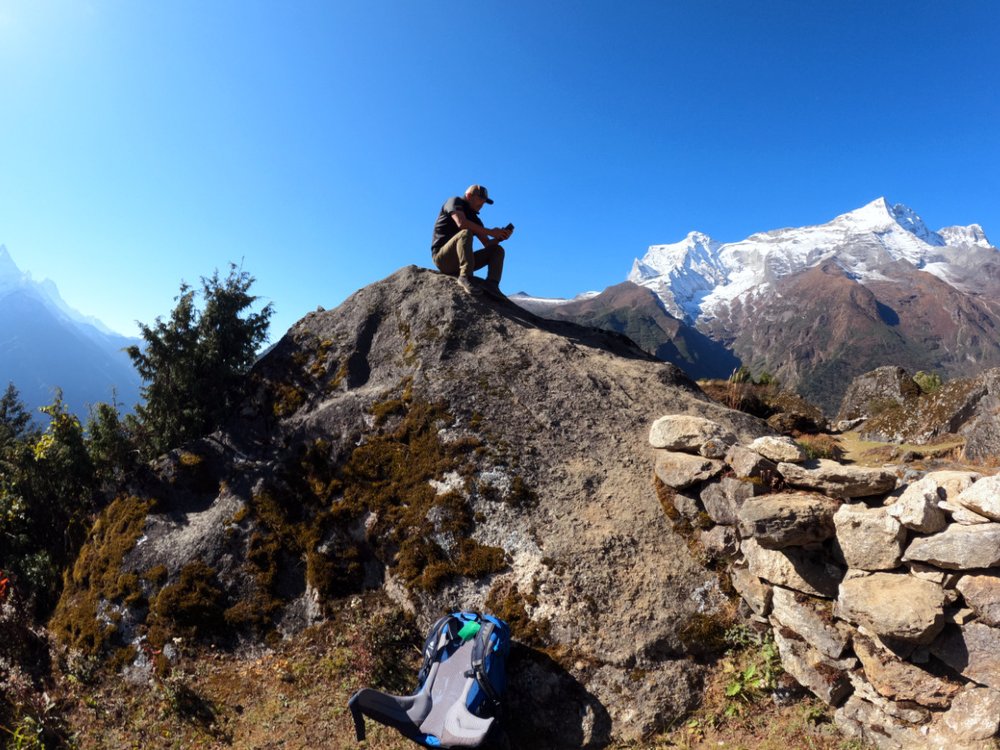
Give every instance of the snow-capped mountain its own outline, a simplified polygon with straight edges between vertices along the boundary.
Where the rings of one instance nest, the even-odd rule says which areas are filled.
[[[583,304],[545,305],[543,300],[532,306],[539,313],[614,329],[631,336],[646,350],[677,365],[696,377],[729,377],[736,362],[756,373],[766,371],[833,414],[851,378],[885,364],[934,371],[946,378],[974,376],[987,367],[1000,366],[1000,255],[980,225],[950,226],[932,232],[914,210],[879,199],[824,224],[760,232],[738,242],[723,243],[695,231],[675,244],[653,245],[633,263],[626,284],[640,287],[661,307],[666,318],[657,315],[642,298],[618,284]]]
[[[982,279],[968,274],[968,259],[979,251],[996,252],[979,225],[944,228],[934,233],[911,208],[898,204],[892,207],[883,197],[821,225],[776,230],[755,234],[739,242],[719,243],[702,234],[693,232],[679,244],[651,246],[643,258],[635,260],[628,281],[653,289],[669,312],[693,325],[716,317],[719,309],[739,299],[768,294],[776,280],[832,260],[852,278],[863,283],[888,279],[886,268],[902,260],[968,292],[983,292]]]
[[[100,322],[73,309],[62,299],[54,282],[50,280],[36,281],[16,265],[5,246],[0,245],[0,390],[12,382],[17,388],[24,403],[31,409],[50,403],[57,388],[62,389],[66,405],[81,418],[87,417],[87,406],[114,399],[129,409],[138,401],[140,380],[123,348],[138,341],[115,334]]]

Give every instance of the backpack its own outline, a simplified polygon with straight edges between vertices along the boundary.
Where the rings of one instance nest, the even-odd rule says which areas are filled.
[[[505,622],[491,615],[457,611],[441,618],[430,629],[423,650],[423,663],[418,675],[418,688],[412,696],[394,696],[369,688],[356,692],[349,701],[358,741],[365,739],[365,715],[397,730],[406,737],[426,747],[480,747],[500,713],[501,697],[506,684],[506,661],[510,644],[510,628]]]

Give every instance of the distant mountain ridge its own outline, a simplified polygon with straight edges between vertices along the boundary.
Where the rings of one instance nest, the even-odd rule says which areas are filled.
[[[0,245],[0,389],[13,382],[26,406],[33,412],[39,407],[52,402],[56,388],[61,388],[66,406],[81,418],[86,417],[89,405],[115,400],[128,410],[139,400],[140,379],[123,348],[138,341],[114,333],[98,320],[84,315],[68,306],[51,280],[36,281],[16,265],[5,246]]]
[[[651,292],[667,314],[683,324],[675,330],[689,337],[692,328],[730,356],[686,361],[684,354],[668,359],[697,377],[727,377],[735,360],[757,372],[766,370],[833,413],[851,378],[885,364],[939,372],[944,376],[973,376],[1000,363],[1000,275],[1000,255],[980,225],[950,226],[932,232],[912,208],[880,198],[823,224],[761,232],[737,242],[721,243],[702,233],[693,231],[678,243],[650,246],[643,257],[635,259],[626,280]],[[576,320],[574,303],[565,303],[543,314]],[[616,318],[609,311],[595,312],[593,300],[586,314],[593,320]]]

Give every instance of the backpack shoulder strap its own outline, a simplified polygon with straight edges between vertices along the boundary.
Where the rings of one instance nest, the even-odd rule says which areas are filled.
[[[493,622],[484,619],[482,626],[475,637],[471,657],[471,668],[467,675],[475,678],[479,686],[498,711],[500,707],[500,697],[485,672],[485,660],[490,651],[493,632],[496,626]]]

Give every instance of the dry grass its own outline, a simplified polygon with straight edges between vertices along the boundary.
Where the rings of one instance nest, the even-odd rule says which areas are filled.
[[[910,452],[921,458],[928,459],[934,458],[958,460],[965,442],[963,438],[953,435],[944,436],[930,444],[888,443],[862,440],[857,431],[851,431],[836,437],[843,451],[844,460],[861,465],[874,466],[898,460],[904,454]]]

